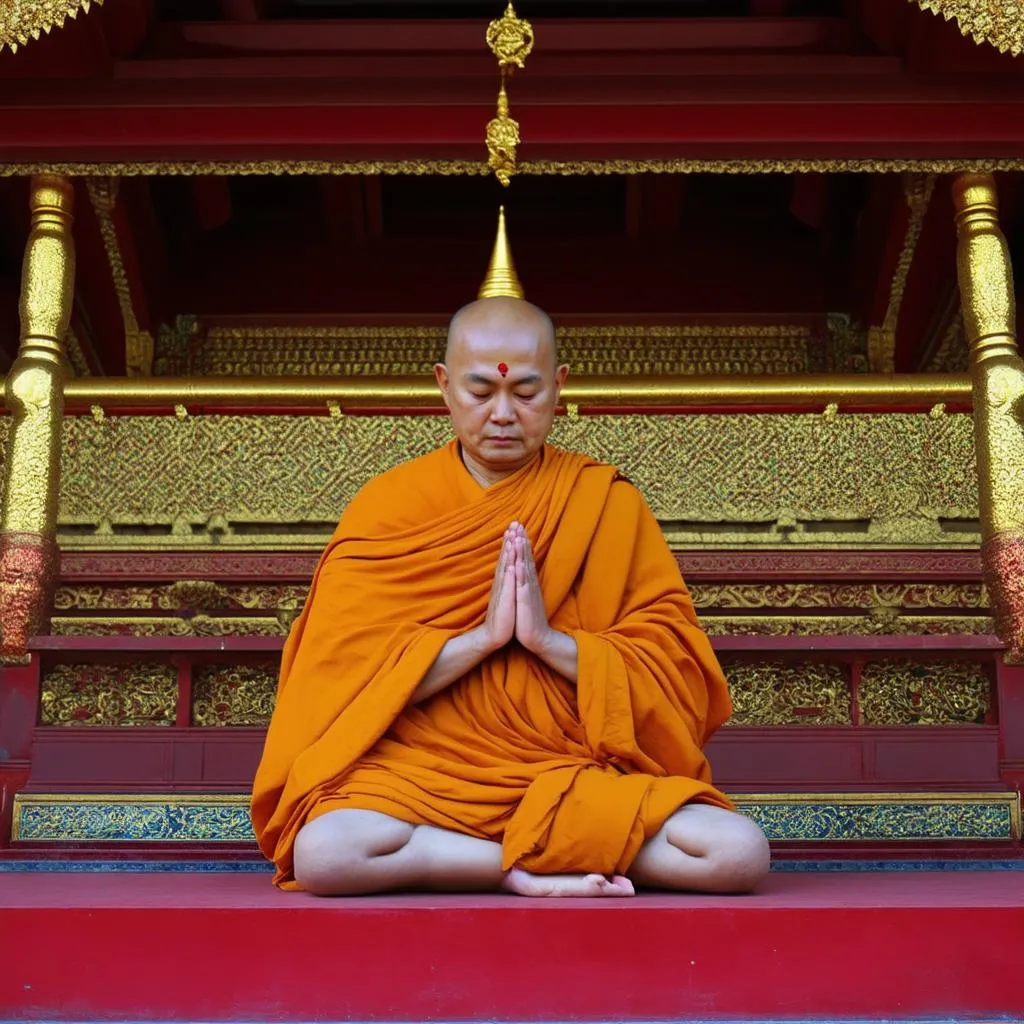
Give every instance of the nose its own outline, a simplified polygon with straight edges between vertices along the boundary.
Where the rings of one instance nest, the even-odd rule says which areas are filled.
[[[495,395],[491,410],[491,421],[500,424],[507,424],[515,421],[515,412],[514,403],[511,396],[503,390],[499,389]]]

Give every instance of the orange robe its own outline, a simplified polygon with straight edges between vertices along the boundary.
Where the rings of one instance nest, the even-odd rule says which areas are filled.
[[[372,480],[350,503],[318,565],[307,601],[286,642],[275,709],[254,786],[251,814],[261,849],[278,866],[275,883],[293,889],[293,843],[305,821],[342,806],[378,810],[410,823],[428,824],[503,843],[504,864],[538,872],[624,872],[642,845],[676,809],[693,799],[731,808],[730,800],[713,787],[703,746],[732,710],[725,680],[658,524],[638,492],[610,466],[548,446],[527,467],[485,489],[464,468],[456,442]],[[575,638],[578,646],[578,683],[571,684],[513,642],[444,690],[414,706],[408,702],[447,640],[483,622],[504,530],[513,520],[523,523],[531,540],[550,624]]]

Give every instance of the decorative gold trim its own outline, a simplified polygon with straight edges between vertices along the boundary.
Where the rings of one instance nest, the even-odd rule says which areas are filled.
[[[96,213],[124,326],[124,339],[126,359],[126,372],[128,376],[150,376],[152,372],[155,345],[153,338],[148,331],[140,330],[133,303],[113,215],[119,191],[119,178],[109,177],[90,177],[86,183],[91,202]]]
[[[947,21],[954,20],[962,34],[978,44],[988,43],[1002,52],[1020,55],[1024,49],[1024,10],[1018,0],[933,0],[910,0],[923,10],[942,16]]]
[[[869,333],[868,352],[870,369],[874,372],[891,373],[895,371],[895,355],[896,333],[900,309],[914,257],[936,181],[936,175],[909,174],[904,178],[904,196],[910,211],[901,251],[894,272],[887,309],[882,325],[871,327]]]
[[[573,375],[615,377],[724,375],[732,379],[749,375],[759,378],[814,373],[842,374],[867,371],[866,334],[844,316],[831,313],[824,328],[792,323],[756,324],[577,324],[555,328],[560,353]],[[202,324],[192,315],[159,330],[155,371],[158,376],[200,377],[207,376],[395,377],[420,376],[426,381],[445,349],[445,325],[321,325]]]
[[[961,374],[901,375],[777,375],[754,380],[723,377],[571,377],[563,391],[564,400],[582,408],[607,406],[772,405],[806,408],[859,405],[933,405],[939,403],[971,403],[970,376]],[[421,378],[336,378],[269,377],[133,378],[95,377],[66,381],[64,389],[65,402],[76,407],[99,406],[103,408],[183,405],[186,409],[241,406],[322,407],[334,401],[343,409],[365,407],[382,408],[425,407],[441,409],[442,404],[434,382]]]
[[[535,40],[533,28],[529,22],[517,16],[512,2],[509,0],[503,16],[490,22],[485,35],[485,41],[497,60],[500,68],[509,69],[513,67],[524,68],[526,59],[532,51]]]
[[[1024,157],[967,159],[953,158],[792,158],[688,159],[539,160],[518,162],[518,174],[570,176],[657,174],[899,173],[910,172],[943,174],[1017,171],[1024,169]],[[313,160],[105,162],[52,162],[0,163],[0,177],[39,174],[59,174],[69,176],[152,176],[335,175],[484,176],[492,173],[487,161],[426,159],[387,161],[321,161]]]
[[[817,793],[747,793],[734,796],[739,809],[759,822],[774,842],[957,842],[970,841],[1007,842],[1021,837],[1021,800],[1016,792],[963,792]],[[248,794],[17,794],[13,803],[12,841],[18,842],[252,842]]]
[[[64,346],[70,370],[77,376],[91,376],[91,371],[79,339],[73,328],[69,327],[64,342]]]
[[[102,4],[104,0],[13,0],[8,0],[1,6],[5,9],[0,12],[0,52],[6,44],[15,53],[20,45],[27,45],[31,38],[38,40],[43,32],[48,33],[54,28],[62,28],[68,17],[77,18],[79,11],[89,13],[91,3]]]

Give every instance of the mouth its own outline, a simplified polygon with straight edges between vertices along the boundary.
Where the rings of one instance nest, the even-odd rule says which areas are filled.
[[[487,439],[489,442],[500,446],[507,446],[516,443],[517,439],[512,437],[495,436]]]

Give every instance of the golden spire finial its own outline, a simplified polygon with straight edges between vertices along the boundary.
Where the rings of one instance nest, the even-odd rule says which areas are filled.
[[[478,292],[478,298],[507,297],[524,298],[524,293],[516,273],[506,232],[504,206],[500,206],[497,233],[493,250],[486,276]]]

